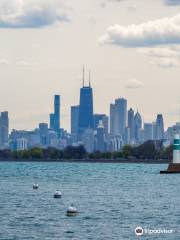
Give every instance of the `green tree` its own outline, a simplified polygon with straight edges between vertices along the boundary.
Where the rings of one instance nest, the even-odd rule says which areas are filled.
[[[32,159],[42,159],[43,157],[43,149],[39,148],[33,148],[28,151],[30,151],[30,155]]]
[[[125,158],[130,158],[128,157],[132,156],[132,151],[133,147],[130,145],[125,145],[122,149],[122,156]]]

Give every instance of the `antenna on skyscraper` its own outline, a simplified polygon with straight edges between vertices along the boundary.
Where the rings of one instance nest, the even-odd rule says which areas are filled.
[[[84,64],[83,67],[83,88],[85,85],[85,73]]]

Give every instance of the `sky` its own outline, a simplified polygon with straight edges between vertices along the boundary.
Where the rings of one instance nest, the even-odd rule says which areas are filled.
[[[109,114],[110,103],[113,103],[116,98],[123,97],[128,99],[128,106],[141,113],[145,122],[151,122],[155,120],[157,113],[163,113],[166,128],[178,121],[178,110],[180,102],[180,0],[68,0],[0,0],[0,111],[9,111],[11,129],[35,129],[40,122],[49,122],[49,113],[53,111],[53,94],[61,94],[61,127],[70,130],[70,106],[79,104],[79,90],[82,85],[82,73],[83,63],[85,67],[86,79],[88,83],[88,72],[91,68],[91,78],[94,94],[94,112]]]

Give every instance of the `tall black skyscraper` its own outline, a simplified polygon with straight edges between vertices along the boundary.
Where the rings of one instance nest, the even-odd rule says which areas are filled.
[[[8,147],[8,143],[9,127],[9,120],[8,113],[6,110],[5,112],[1,112],[0,115],[0,148],[4,148]]]
[[[89,86],[85,86],[84,81],[84,68],[83,70],[83,86],[80,90],[80,96],[79,113],[79,120],[78,131],[80,136],[82,135],[85,129],[89,128],[93,129],[93,90],[91,86],[90,79],[89,77]]]
[[[60,95],[55,95],[54,98],[54,127],[55,131],[59,131],[60,127]]]
[[[155,139],[158,140],[162,140],[164,137],[164,123],[163,116],[162,114],[158,114],[156,120],[155,135]]]
[[[130,139],[131,141],[134,137],[134,111],[131,107],[128,112],[128,127],[130,131]]]
[[[51,113],[50,116],[50,128],[54,130],[58,133],[59,133],[60,125],[60,95],[55,95],[54,98],[54,113]]]

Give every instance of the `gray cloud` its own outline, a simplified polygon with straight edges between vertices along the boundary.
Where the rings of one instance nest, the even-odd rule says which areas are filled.
[[[180,0],[164,0],[165,4],[173,6],[174,5],[175,6],[176,5],[180,5]]]
[[[180,47],[176,46],[167,46],[165,47],[158,47],[150,48],[138,49],[138,52],[143,53],[149,57],[150,59],[150,63],[157,65],[160,67],[165,68],[169,68],[176,67],[180,66]]]
[[[138,89],[143,87],[144,85],[144,84],[136,79],[130,79],[126,82],[125,87],[125,88],[130,89]]]
[[[48,1],[46,0],[40,1],[42,0],[8,0],[10,1],[5,0],[1,0],[0,3],[0,28],[38,28],[54,24],[58,22],[65,21],[69,21],[69,17],[67,9],[64,5],[61,0]]]
[[[131,48],[140,47],[155,46],[159,45],[174,44],[180,44],[180,14],[177,15],[173,17],[159,19],[152,21],[151,21],[136,25],[134,24],[127,26],[118,25],[110,26],[107,30],[106,34],[101,37],[100,36],[99,42],[102,44],[112,44],[124,47],[133,47]]]

